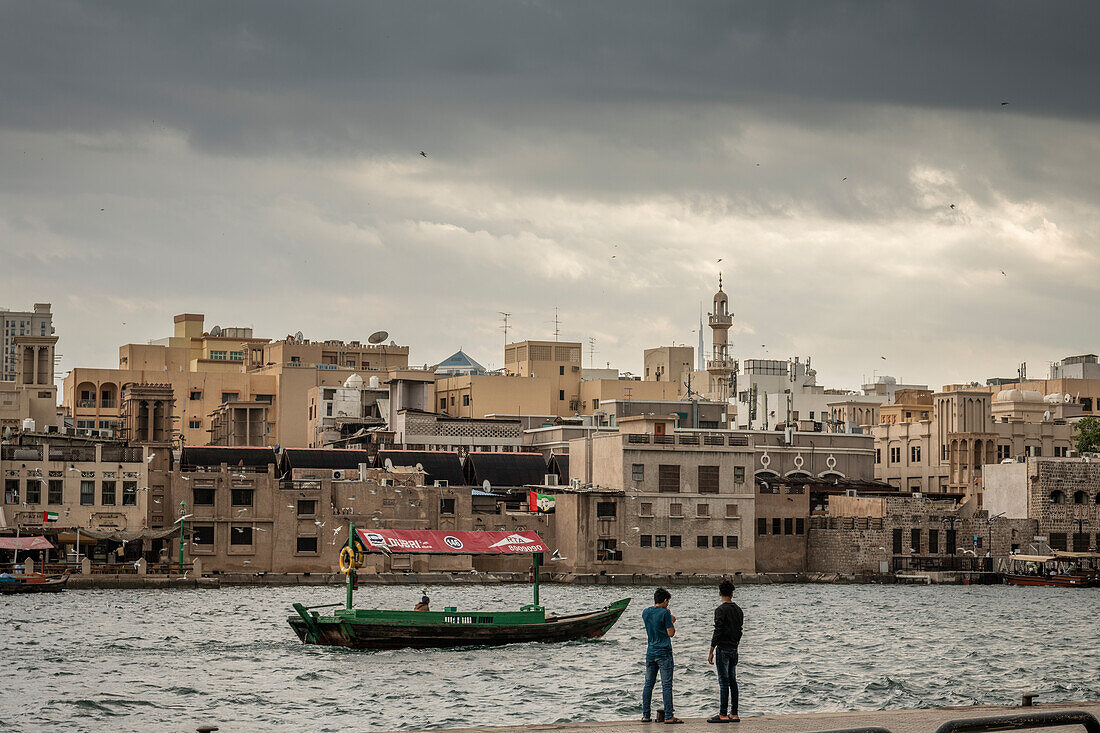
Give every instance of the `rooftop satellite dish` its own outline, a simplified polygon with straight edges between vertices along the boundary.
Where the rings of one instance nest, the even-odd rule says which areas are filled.
[[[371,344],[379,344],[383,342],[389,335],[387,331],[383,330],[379,330],[370,335],[367,341]]]
[[[1051,418],[1051,412],[1048,410],[1044,412],[1043,419],[1045,421],[1049,421]]]
[[[211,329],[209,333],[210,337],[220,337],[222,334],[222,330],[220,326],[215,325]]]
[[[489,480],[484,480],[482,486],[484,491],[488,492],[491,491],[491,484]]]
[[[391,459],[386,458],[384,462],[384,469],[388,472],[392,472],[394,467]]]
[[[304,342],[304,336],[303,332],[299,330],[295,333],[294,338],[295,342],[300,344]]]
[[[416,470],[421,472],[425,470],[422,464],[418,462],[415,466]]]
[[[1065,403],[1070,403],[1072,400],[1071,394],[1067,393],[1066,393],[1063,398]]]

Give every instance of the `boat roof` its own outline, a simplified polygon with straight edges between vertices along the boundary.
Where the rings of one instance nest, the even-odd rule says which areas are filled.
[[[457,555],[462,554],[530,554],[548,551],[537,532],[525,530],[521,531],[454,531],[420,530],[368,529],[357,528],[356,533],[368,552],[431,554]]]
[[[9,550],[34,550],[53,549],[55,546],[44,537],[40,536],[25,536],[23,537],[0,537],[0,549]]]
[[[1057,559],[1095,559],[1100,558],[1100,552],[1083,552],[1061,551],[1056,550],[1054,553]]]
[[[1017,554],[1009,556],[1011,560],[1026,562],[1047,562],[1056,558],[1054,556],[1028,555]]]

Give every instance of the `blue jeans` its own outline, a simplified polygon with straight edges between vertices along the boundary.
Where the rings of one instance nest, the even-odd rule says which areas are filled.
[[[715,660],[720,690],[720,715],[726,715],[728,710],[730,715],[738,716],[738,688],[736,678],[736,666],[738,659],[738,654],[736,649],[729,650],[718,647],[715,651]]]
[[[674,717],[672,692],[673,678],[673,658],[671,654],[651,657],[647,655],[646,659],[645,680],[642,697],[643,717],[647,718],[651,717],[651,699],[657,676],[659,670],[661,676],[663,701],[666,719]]]

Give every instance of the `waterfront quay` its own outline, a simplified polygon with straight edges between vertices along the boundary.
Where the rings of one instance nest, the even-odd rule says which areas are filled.
[[[1100,719],[1100,701],[1041,704],[1031,707],[1009,706],[975,706],[912,710],[857,711],[752,716],[744,718],[731,729],[743,733],[810,733],[873,728],[885,729],[893,733],[931,733],[946,722],[981,718],[1081,711]],[[632,721],[565,723],[538,725],[447,728],[445,733],[508,733],[513,731],[527,733],[562,733],[566,731],[582,731],[586,733],[647,733],[663,729],[663,724]],[[675,729],[683,732],[713,730],[717,727],[707,723],[705,718],[688,718],[683,726]],[[1061,731],[1084,730],[1083,726],[1072,726],[1025,728],[1031,731]],[[984,728],[984,730],[1005,730],[1009,728]]]

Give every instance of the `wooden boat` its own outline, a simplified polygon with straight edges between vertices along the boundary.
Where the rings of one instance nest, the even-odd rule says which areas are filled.
[[[63,590],[68,580],[68,574],[60,576],[47,576],[38,574],[30,575],[16,575],[9,578],[0,578],[0,594],[31,593],[59,592]]]
[[[548,550],[535,532],[478,531],[451,532],[408,530],[356,530],[352,523],[348,543],[341,553],[341,569],[347,577],[345,603],[311,607],[293,603],[297,615],[288,618],[289,624],[303,643],[361,649],[440,648],[467,646],[492,646],[529,642],[556,642],[601,637],[616,623],[628,606],[630,599],[621,599],[599,610],[562,616],[548,615],[539,602],[538,570],[542,553]],[[420,554],[530,554],[533,561],[533,603],[515,611],[470,611],[449,607],[440,612],[355,609],[353,605],[356,569],[364,552],[408,552]],[[345,606],[323,616],[315,609]]]
[[[1081,562],[1091,556],[1100,557],[1094,553],[1080,553],[1056,552],[1052,555],[1012,555],[1008,557],[1009,570],[1003,574],[1004,583],[1012,585],[1081,588],[1100,587],[1100,571],[1088,567]]]

